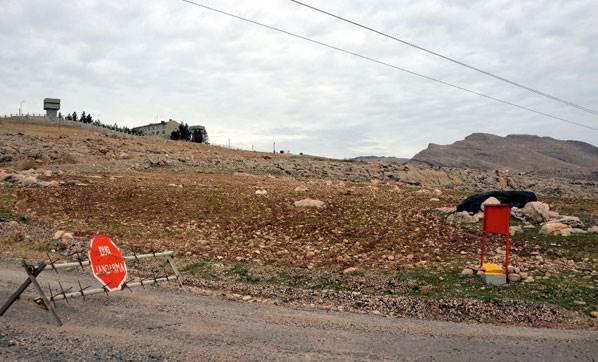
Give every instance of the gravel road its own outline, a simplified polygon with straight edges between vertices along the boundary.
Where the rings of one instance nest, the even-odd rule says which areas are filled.
[[[0,360],[268,360],[431,360],[454,361],[481,360],[598,361],[598,332],[590,331],[539,329],[442,322],[406,320],[348,313],[290,309],[285,307],[233,301],[214,296],[206,296],[192,291],[160,287],[151,287],[130,293],[126,291],[111,296],[97,295],[86,299],[58,303],[58,312],[66,324],[58,329],[50,314],[30,304],[19,301],[0,320]],[[0,302],[4,302],[25,276],[21,268],[14,262],[0,261]],[[76,285],[77,278],[94,286],[96,282],[87,274],[70,272],[59,275],[64,285]],[[54,272],[46,272],[42,275],[43,285],[58,278]],[[27,295],[33,296],[31,287]]]

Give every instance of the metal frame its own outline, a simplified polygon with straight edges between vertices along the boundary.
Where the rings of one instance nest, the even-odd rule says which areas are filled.
[[[135,254],[124,257],[125,261],[137,261],[150,258],[164,257],[167,261],[162,266],[163,271],[167,274],[165,267],[169,265],[174,275],[167,275],[159,276],[155,275],[151,278],[141,279],[125,282],[119,290],[110,291],[105,284],[102,288],[90,289],[90,286],[83,287],[78,279],[79,291],[72,291],[72,287],[64,289],[60,281],[58,281],[59,289],[55,294],[50,285],[48,283],[49,298],[46,296],[37,279],[44,270],[51,269],[58,273],[58,269],[63,269],[76,267],[80,267],[84,270],[86,266],[90,265],[89,260],[84,260],[78,253],[76,262],[55,263],[48,254],[49,262],[41,262],[36,266],[29,264],[23,259],[22,264],[28,277],[9,298],[0,309],[0,316],[4,315],[7,310],[19,299],[24,291],[32,284],[33,284],[39,296],[33,300],[42,307],[51,313],[60,326],[64,325],[56,312],[55,307],[55,302],[62,300],[68,302],[69,299],[81,297],[85,300],[87,296],[102,293],[109,294],[127,289],[131,292],[133,287],[143,287],[164,282],[177,281],[180,287],[183,287],[182,277],[177,268],[173,258],[175,254],[172,250],[164,252],[154,252],[146,254]]]

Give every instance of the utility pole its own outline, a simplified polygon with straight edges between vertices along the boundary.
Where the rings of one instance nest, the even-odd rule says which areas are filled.
[[[273,152],[275,155],[276,151],[276,143],[274,140],[273,145]]]
[[[228,147],[230,150],[231,146],[230,137],[229,139],[228,137]]]
[[[24,102],[25,104],[25,100],[24,100],[20,102],[19,111],[19,116],[22,116],[22,106]]]

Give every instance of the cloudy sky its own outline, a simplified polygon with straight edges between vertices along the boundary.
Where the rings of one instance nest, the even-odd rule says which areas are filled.
[[[64,0],[3,0],[0,21],[0,114],[16,113],[22,99],[24,112],[42,112],[43,97],[61,97],[63,113],[84,110],[106,122],[132,126],[169,118],[205,125],[213,143],[249,149],[271,150],[273,141],[286,150],[344,158],[360,155],[411,156],[431,143],[448,144],[477,131],[502,135],[525,133],[598,143],[598,131],[593,131],[500,104],[373,63],[193,6],[178,0]],[[304,0],[309,3],[517,81],[593,109],[598,109],[598,2],[594,0],[539,1],[505,0],[472,1]],[[245,1],[219,0],[196,0],[201,3],[297,33],[421,73],[598,128],[598,117],[566,106],[500,82],[284,0]]]

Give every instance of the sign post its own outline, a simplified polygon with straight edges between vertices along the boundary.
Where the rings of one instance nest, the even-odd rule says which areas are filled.
[[[88,252],[89,259],[92,272],[96,279],[98,279],[108,291],[112,291],[121,290],[127,276],[127,268],[124,257],[120,250],[107,235],[96,235],[91,240]]]

